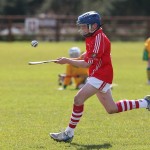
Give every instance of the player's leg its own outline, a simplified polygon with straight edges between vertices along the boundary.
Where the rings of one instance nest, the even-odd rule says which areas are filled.
[[[113,113],[117,113],[130,110],[135,109],[141,108],[145,108],[149,110],[150,110],[150,96],[146,96],[146,97],[142,99],[132,100],[121,100],[117,102],[114,102],[111,95],[111,91],[110,89],[105,93],[100,92],[100,91],[96,94],[98,98],[103,105],[107,112],[111,114]]]
[[[117,102],[116,103],[116,104],[118,108],[118,112],[121,112],[130,110],[134,109],[145,108],[149,110],[150,110],[150,96],[147,96],[144,98],[132,100],[126,100],[128,99],[121,100]]]
[[[91,85],[87,83],[87,84],[84,85],[83,88],[80,89],[74,98],[74,103],[72,113],[70,120],[70,122],[66,130],[67,131],[72,132],[72,134],[74,134],[74,130],[79,122],[81,117],[82,117],[84,109],[84,102],[90,97],[96,93],[97,93],[97,89]]]
[[[109,89],[108,88],[107,92],[104,93],[100,91],[99,90],[96,94],[99,100],[104,107],[105,109],[109,114],[116,113],[118,112],[118,108],[112,97],[111,90]]]
[[[84,103],[88,98],[97,93],[98,89],[97,89],[88,83],[87,83],[83,86],[84,87],[80,89],[74,98],[74,101],[72,113],[69,124],[65,131],[64,132],[56,133],[50,133],[51,138],[52,138],[57,141],[69,142],[73,139],[74,133],[74,131],[81,118],[83,114],[84,108]]]

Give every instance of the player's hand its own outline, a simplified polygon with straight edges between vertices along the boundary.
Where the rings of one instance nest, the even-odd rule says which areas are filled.
[[[58,58],[56,63],[61,64],[67,64],[69,60],[69,59],[65,57],[60,57],[62,58]]]

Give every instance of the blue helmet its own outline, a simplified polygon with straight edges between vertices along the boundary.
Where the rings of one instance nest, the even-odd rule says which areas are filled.
[[[101,25],[101,18],[99,14],[97,12],[93,11],[88,11],[90,12],[87,12],[79,16],[77,21],[77,25],[82,24],[93,25],[91,24],[97,23],[99,28]]]

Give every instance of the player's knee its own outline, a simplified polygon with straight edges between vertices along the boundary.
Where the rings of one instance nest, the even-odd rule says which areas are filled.
[[[115,108],[111,108],[106,110],[108,114],[113,114],[118,112],[119,111]]]

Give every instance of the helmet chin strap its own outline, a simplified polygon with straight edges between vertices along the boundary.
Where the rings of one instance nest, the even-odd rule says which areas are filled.
[[[85,35],[82,36],[87,37],[88,37],[92,35],[93,35],[93,33],[97,31],[99,28],[96,28],[96,29],[92,31],[92,25],[90,24],[88,25],[89,33]]]
[[[90,24],[89,23],[88,28],[90,33],[92,33],[92,25]]]
[[[97,27],[96,29],[92,31],[92,24],[90,24],[88,25],[89,33],[93,33],[97,30],[99,29]]]
[[[84,37],[88,37],[92,35],[93,35],[93,33],[97,31],[99,28],[99,27],[94,29],[93,31],[92,28],[92,24],[88,24],[87,26],[89,31],[88,33],[84,33],[82,29],[79,30],[80,34]]]

